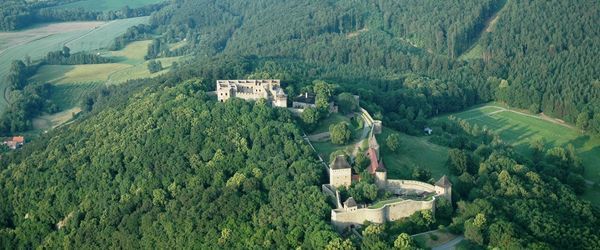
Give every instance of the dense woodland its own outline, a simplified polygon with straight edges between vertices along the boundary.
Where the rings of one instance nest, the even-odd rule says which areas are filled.
[[[221,104],[208,97],[199,81],[189,81],[176,87],[156,87],[137,94],[119,108],[108,108],[99,114],[64,131],[55,131],[16,155],[2,158],[2,199],[0,211],[0,236],[3,247],[17,246],[26,248],[41,245],[52,248],[60,246],[78,248],[95,247],[112,248],[195,247],[206,248],[291,247],[302,245],[308,248],[322,248],[331,240],[338,237],[326,222],[329,208],[318,186],[323,168],[314,161],[311,149],[305,143],[289,112],[268,107],[265,103],[254,104],[238,101]],[[62,219],[65,223],[59,231],[57,224]]]
[[[7,154],[0,159],[0,201],[0,241],[4,247],[131,248],[276,248],[280,248],[382,249],[415,245],[405,236],[443,226],[462,235],[474,245],[523,249],[599,249],[600,210],[575,196],[584,190],[583,169],[572,148],[544,148],[543,142],[531,145],[531,157],[520,155],[489,132],[459,120],[427,124],[428,118],[492,100],[565,119],[590,133],[600,133],[600,85],[597,67],[599,7],[596,1],[455,1],[451,2],[403,0],[394,2],[364,0],[350,1],[308,1],[288,0],[232,1],[174,0],[152,15],[150,24],[134,26],[114,41],[117,49],[132,41],[153,38],[147,59],[190,53],[195,58],[163,76],[103,89],[83,101],[84,115],[72,125],[50,132],[20,151]],[[323,181],[323,171],[301,136],[300,127],[309,130],[325,113],[326,100],[343,99],[345,93],[359,94],[360,104],[391,128],[411,134],[419,133],[425,125],[434,126],[437,133],[431,141],[452,148],[447,163],[453,185],[453,206],[439,206],[439,214],[418,213],[402,221],[364,227],[362,240],[345,234],[341,239],[327,222],[330,208],[317,186]],[[289,97],[308,92],[316,95],[319,106],[296,119],[288,111],[268,107],[264,102],[248,103],[235,100],[221,105],[206,95],[216,79],[251,77],[282,79]],[[10,78],[14,89],[37,88],[22,75],[30,71],[28,63],[14,63]],[[483,59],[456,59],[477,42],[484,44]],[[365,200],[376,199],[368,183],[346,191]],[[502,8],[502,12],[493,32],[482,32],[486,24]],[[416,169],[412,177],[426,182],[432,175],[425,169]],[[167,49],[168,43],[185,42],[175,53]]]

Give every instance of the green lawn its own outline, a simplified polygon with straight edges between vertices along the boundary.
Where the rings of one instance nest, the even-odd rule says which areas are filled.
[[[83,0],[55,7],[53,8],[66,9],[76,9],[81,8],[86,10],[95,11],[102,11],[119,10],[128,5],[131,8],[136,8],[155,3],[163,2],[165,0],[129,0],[125,1],[119,0]]]
[[[312,134],[324,133],[329,131],[329,126],[333,124],[336,124],[341,122],[345,122],[349,124],[351,124],[351,119],[346,116],[342,115],[338,113],[335,113],[331,114],[326,118],[321,121],[320,121],[318,126]]]
[[[348,117],[338,113],[333,113],[328,117],[322,120],[317,128],[312,134],[317,134],[327,132],[329,131],[329,126],[336,123],[344,122],[348,124],[352,134],[351,142],[345,145],[337,145],[333,144],[329,141],[315,142],[311,142],[317,151],[323,158],[324,160],[328,161],[330,154],[338,150],[344,150],[348,155],[352,154],[355,145],[359,140],[361,136],[363,131],[363,127],[360,127]]]
[[[19,60],[29,56],[34,60],[39,59],[44,56],[49,52],[61,49],[64,44],[70,47],[72,52],[85,51],[91,51],[108,47],[114,40],[114,38],[125,32],[131,26],[148,22],[148,17],[117,20],[95,26],[85,27],[87,28],[67,31],[60,29],[51,28],[52,25],[35,28],[38,35],[43,34],[43,36],[29,41],[21,41],[13,45],[0,53],[0,79],[4,79],[9,71],[10,65],[13,60]],[[31,37],[37,37],[31,30],[23,30],[25,31],[14,32],[10,34],[2,33],[1,39],[10,40],[16,36],[27,35]],[[0,98],[0,112],[6,107],[7,103],[3,96],[4,91],[7,87],[5,81],[0,81],[0,94],[3,94]],[[72,23],[77,25],[77,22]]]
[[[513,145],[520,152],[527,155],[530,154],[529,146],[531,142],[537,139],[544,139],[547,148],[558,146],[565,147],[571,143],[576,149],[586,168],[585,177],[586,178],[595,182],[600,182],[600,138],[584,134],[576,129],[553,123],[542,119],[508,111],[497,112],[502,108],[489,105],[459,113],[452,115],[465,120],[473,124],[477,124],[481,127],[485,126],[499,134],[504,141]]]
[[[473,109],[451,115],[465,120],[472,124],[476,124],[481,127],[485,126],[498,134],[506,142],[514,146],[517,151],[527,156],[531,153],[529,146],[532,141],[539,139],[543,139],[546,144],[546,148],[557,147],[566,147],[569,143],[574,146],[585,167],[584,179],[585,178],[596,183],[600,183],[600,137],[594,137],[582,133],[576,129],[565,125],[558,124],[542,119],[537,115],[522,114],[509,111],[504,111],[500,105],[493,103],[486,105],[477,107]],[[600,205],[600,187],[595,187],[583,196],[595,202]],[[440,119],[445,119],[449,116],[445,116]]]
[[[416,137],[397,132],[385,126],[381,134],[376,136],[380,146],[380,154],[388,171],[388,178],[393,179],[399,179],[406,178],[410,179],[413,168],[418,167],[431,171],[433,178],[437,179],[446,174],[447,170],[445,163],[448,157],[448,148],[444,147],[428,142],[426,137]],[[388,148],[385,142],[387,138],[392,133],[398,133],[401,137],[401,147],[399,151],[393,152]]]
[[[95,92],[103,86],[105,86],[101,83],[90,83],[78,84],[66,84],[54,85],[52,91],[51,101],[57,105],[60,110],[67,110],[80,105],[85,97],[91,93]]]

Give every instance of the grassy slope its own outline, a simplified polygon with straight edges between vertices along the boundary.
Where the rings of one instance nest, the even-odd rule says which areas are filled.
[[[167,72],[172,63],[182,59],[182,57],[162,58],[158,59],[162,64],[165,69],[162,71],[150,74],[147,68],[148,62],[143,59],[147,51],[147,47],[150,41],[141,41],[132,43],[120,51],[113,51],[106,54],[113,56],[117,59],[116,63],[85,65],[49,65],[41,67],[36,75],[30,79],[41,82],[48,82],[57,84],[90,83],[100,82],[108,84],[117,84],[122,83],[128,80],[149,77],[154,77]]]
[[[85,1],[80,1],[67,4],[56,7],[54,8],[69,9],[74,9],[83,8],[87,10],[100,11],[120,10],[122,7],[128,6],[131,8],[135,8],[140,7],[151,4],[162,2],[164,0],[129,0],[125,1],[119,0],[83,0]]]
[[[138,24],[147,22],[148,17],[142,17],[113,21],[102,25],[97,29],[80,30],[64,32],[57,31],[51,35],[45,37],[12,47],[0,54],[0,79],[4,79],[9,70],[12,60],[22,59],[28,55],[34,60],[42,57],[48,52],[61,49],[65,44],[71,48],[72,52],[76,52],[86,50],[93,50],[108,47],[115,37],[125,32],[128,27]],[[0,81],[0,112],[6,107],[7,103],[3,96],[4,91],[7,87],[5,81]]]
[[[546,148],[555,147],[566,147],[569,143],[574,146],[585,167],[584,177],[596,183],[600,183],[600,138],[587,135],[581,133],[576,129],[548,121],[538,118],[507,111],[498,112],[502,109],[494,106],[498,104],[490,104],[485,106],[479,107],[452,115],[466,120],[470,123],[488,127],[498,133],[504,141],[515,146],[516,150],[523,154],[530,155],[529,145],[532,141],[541,138],[546,142]],[[600,204],[600,188],[595,187],[583,196]]]
[[[447,173],[447,169],[445,165],[448,155],[448,148],[433,144],[427,141],[427,137],[416,137],[397,132],[391,129],[384,127],[382,134],[376,136],[380,145],[380,154],[388,171],[388,178],[392,179],[405,178],[410,178],[413,167],[419,167],[431,171],[433,178],[437,179]],[[392,133],[398,133],[401,137],[401,149],[397,152],[390,151],[385,142],[386,138]]]
[[[335,113],[321,121],[316,129],[312,134],[324,133],[329,131],[329,126],[336,123],[344,122],[348,124],[352,132],[352,139],[350,143],[346,145],[333,145],[330,141],[324,142],[312,142],[315,148],[321,155],[325,161],[329,159],[330,154],[338,150],[344,150],[348,154],[352,154],[354,147],[362,133],[363,129],[358,127],[357,124],[353,123],[349,117],[336,113]]]

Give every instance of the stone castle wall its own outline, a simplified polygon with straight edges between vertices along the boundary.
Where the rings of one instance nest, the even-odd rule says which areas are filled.
[[[413,190],[429,192],[435,192],[436,190],[435,186],[428,183],[418,181],[406,180],[388,180],[387,183],[387,189],[393,192],[400,189],[405,190]]]
[[[435,197],[432,200],[426,201],[404,200],[389,204],[387,204],[380,208],[375,209],[367,208],[362,208],[351,211],[347,211],[343,209],[335,209],[331,211],[331,219],[332,223],[339,232],[350,226],[355,225],[353,226],[362,225],[366,221],[377,223],[384,223],[387,221],[393,221],[410,216],[416,212],[424,210],[434,210],[435,204]]]

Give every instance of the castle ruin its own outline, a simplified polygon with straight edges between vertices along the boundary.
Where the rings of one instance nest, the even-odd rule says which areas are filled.
[[[277,107],[287,107],[287,96],[281,87],[280,80],[217,80],[216,87],[217,97],[219,102],[223,102],[231,98],[235,97],[247,100],[255,100],[264,99],[271,102],[272,106]]]

